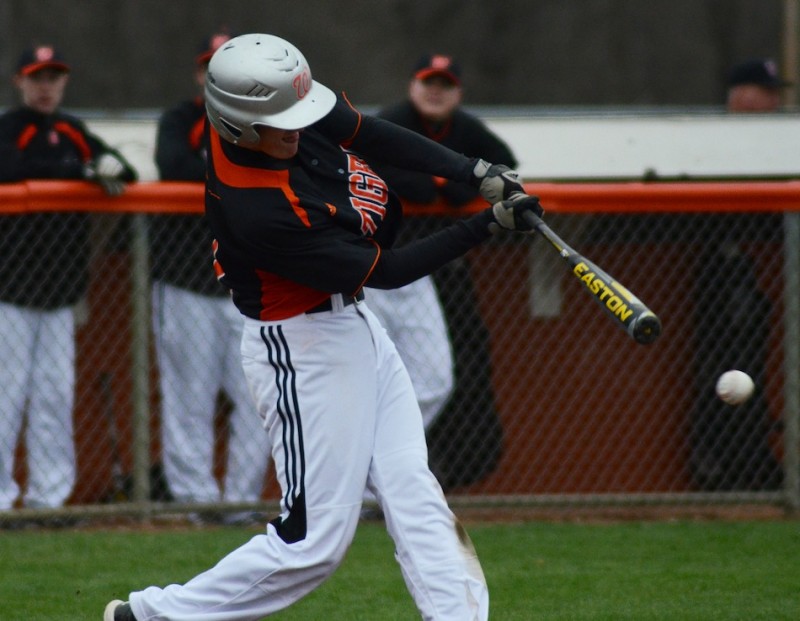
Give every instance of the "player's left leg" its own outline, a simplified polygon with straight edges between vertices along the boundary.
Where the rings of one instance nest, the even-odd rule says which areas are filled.
[[[427,452],[421,418],[414,414],[418,409],[409,377],[392,343],[376,328],[377,367],[379,375],[378,409],[374,451],[369,485],[376,494],[385,513],[387,528],[396,545],[396,555],[408,587],[424,619],[443,621],[485,621],[488,617],[489,595],[482,569],[469,537],[447,505],[443,492],[428,467]]]
[[[428,429],[438,416],[452,393],[454,385],[454,365],[452,349],[441,303],[432,276],[426,276],[399,289],[387,290],[368,289],[366,296],[367,304],[386,329],[409,373],[421,412],[424,428]]]
[[[72,491],[76,474],[73,422],[73,408],[75,388],[75,325],[72,307],[51,311],[40,311],[32,374],[26,441],[28,456],[29,477],[25,505],[32,507],[59,507],[66,501]]]

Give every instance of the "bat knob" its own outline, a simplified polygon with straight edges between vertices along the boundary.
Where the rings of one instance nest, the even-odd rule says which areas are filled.
[[[634,321],[630,328],[632,336],[637,343],[642,344],[649,344],[653,342],[660,336],[662,328],[659,318],[652,311],[646,311]]]

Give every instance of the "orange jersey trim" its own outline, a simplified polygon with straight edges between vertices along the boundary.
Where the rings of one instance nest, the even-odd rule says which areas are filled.
[[[203,133],[205,121],[205,117],[202,117],[195,122],[189,133],[189,143],[191,148],[195,150],[199,149],[202,143]]]
[[[91,150],[83,135],[77,129],[65,122],[58,122],[54,124],[54,129],[65,136],[74,143],[80,152],[83,160],[85,162],[89,161],[92,157]]]
[[[24,150],[38,131],[37,127],[33,124],[31,124],[26,127],[19,136],[16,143],[19,150]]]
[[[355,139],[359,132],[361,127],[362,121],[362,116],[360,112],[354,107],[347,97],[346,94],[342,93],[343,99],[352,110],[356,113],[358,117],[358,121],[356,127],[351,136],[346,139],[340,143],[342,147],[346,148],[350,146]]]
[[[330,293],[320,291],[283,278],[272,273],[262,270],[256,270],[261,286],[261,309],[259,313],[259,319],[263,321],[273,321],[286,319],[303,313],[313,308],[331,297]]]
[[[300,201],[290,186],[288,170],[268,170],[243,166],[233,163],[224,153],[218,132],[210,127],[210,140],[215,172],[219,180],[227,186],[239,188],[277,188],[281,190],[291,205],[293,210],[297,216],[306,227],[310,228],[311,224],[306,210],[300,205]]]
[[[369,242],[370,242],[375,246],[377,251],[373,262],[364,278],[359,285],[353,295],[355,295],[365,286],[367,281],[373,272],[381,256],[382,250],[379,244],[375,240],[371,238],[367,238]]]

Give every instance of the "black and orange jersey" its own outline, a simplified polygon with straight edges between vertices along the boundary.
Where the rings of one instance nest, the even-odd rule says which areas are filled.
[[[59,212],[0,216],[0,301],[38,308],[58,308],[74,304],[85,294],[88,282],[89,236],[89,215],[81,212]],[[31,179],[83,179],[85,165],[105,152],[112,152],[125,162],[121,156],[88,130],[83,122],[71,115],[60,112],[45,115],[23,106],[0,115],[0,182],[15,182]],[[125,180],[136,180],[136,172],[126,164]]]
[[[298,154],[290,160],[276,160],[263,153],[235,146],[221,139],[213,129],[209,133],[206,211],[215,240],[215,255],[218,277],[232,291],[235,304],[245,316],[263,320],[284,319],[311,309],[334,293],[354,295],[365,285],[381,288],[399,287],[426,274],[486,239],[491,216],[484,213],[462,222],[437,236],[399,250],[390,250],[402,218],[399,199],[367,163],[377,157],[394,165],[469,183],[475,162],[415,133],[378,118],[361,115],[342,97],[324,119],[302,131]]]

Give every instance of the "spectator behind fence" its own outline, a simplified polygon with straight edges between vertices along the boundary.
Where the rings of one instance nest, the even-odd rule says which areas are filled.
[[[697,319],[695,323],[696,370],[695,374],[698,396],[692,421],[692,472],[696,486],[705,490],[761,490],[778,488],[782,480],[781,468],[771,448],[770,436],[773,426],[766,393],[768,344],[773,306],[769,298],[759,287],[757,266],[745,247],[745,243],[757,241],[780,242],[780,220],[771,214],[727,216],[720,235],[703,243],[705,254],[697,285]],[[777,65],[769,59],[748,60],[733,67],[727,77],[727,109],[730,114],[753,113],[774,113],[780,111],[782,90],[790,84],[780,78]],[[747,372],[755,380],[756,392],[750,400],[736,407],[725,404],[715,396],[714,387],[719,376],[731,368]]]
[[[90,247],[90,216],[84,212],[50,213],[42,212],[0,216],[0,361],[0,509],[9,509],[18,501],[26,507],[60,507],[71,494],[76,474],[73,431],[73,408],[76,384],[75,307],[88,291]],[[13,80],[21,96],[21,105],[0,115],[0,182],[17,182],[30,179],[67,179],[96,181],[110,197],[123,193],[124,183],[136,180],[136,173],[120,154],[87,130],[82,121],[60,110],[71,69],[59,51],[45,44],[22,52]],[[21,495],[18,483],[12,478],[15,447],[24,428],[27,457],[27,489]]]
[[[488,619],[487,583],[468,535],[459,524],[429,468],[420,411],[403,361],[362,295],[361,287],[390,288],[406,285],[485,241],[495,231],[530,230],[525,213],[543,213],[535,196],[504,201],[523,189],[512,170],[457,153],[396,125],[357,112],[347,100],[314,80],[303,54],[289,42],[271,35],[249,34],[220,47],[211,59],[205,87],[209,120],[206,213],[215,238],[215,267],[245,319],[242,355],[246,375],[266,425],[281,493],[281,516],[210,569],[184,583],[132,592],[128,604],[116,599],[107,605],[103,621],[130,621],[150,619],[261,619],[298,601],[329,578],[343,560],[356,531],[365,485],[379,498],[408,588],[423,619]],[[492,206],[429,237],[400,248],[392,247],[400,215],[399,201],[364,159],[380,155],[388,162],[477,185]]]
[[[427,432],[432,466],[445,489],[478,481],[494,469],[502,448],[502,431],[496,411],[491,379],[488,331],[479,312],[468,260],[461,258],[399,290],[369,291],[370,305],[388,331],[411,375]],[[448,55],[434,54],[421,57],[413,68],[406,99],[381,111],[379,116],[419,133],[459,153],[515,168],[516,160],[509,147],[477,118],[462,108],[463,90],[460,64]],[[475,188],[428,174],[376,164],[377,170],[404,201],[427,205],[441,200],[452,209],[453,216],[461,218],[458,208],[480,196]],[[449,219],[435,216],[407,217],[400,243],[428,234],[449,223]]]
[[[755,59],[744,62],[733,67],[728,74],[726,108],[730,113],[768,113],[778,111],[781,107],[782,91],[791,84],[780,77],[776,63],[770,59]]]
[[[242,331],[241,316],[231,302],[229,292],[217,279],[213,269],[212,238],[204,215],[163,215],[154,218],[151,225],[153,276],[153,311],[155,339],[160,378],[164,470],[170,491],[176,500],[184,502],[254,502],[260,500],[268,459],[267,442],[241,367],[240,350]],[[156,163],[162,180],[202,182],[205,178],[206,156],[203,137],[206,114],[202,90],[209,61],[214,51],[231,38],[227,33],[216,33],[204,41],[195,60],[194,79],[199,91],[197,96],[165,112],[159,121],[156,150]],[[215,414],[220,393],[224,394],[232,408],[229,417],[229,436],[223,490],[214,477]],[[247,519],[247,514],[226,515],[227,522]]]

